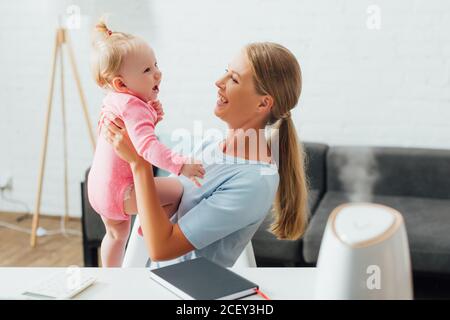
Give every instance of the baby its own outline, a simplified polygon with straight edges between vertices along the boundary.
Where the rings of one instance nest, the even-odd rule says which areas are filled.
[[[130,138],[139,155],[153,165],[178,175],[182,174],[198,184],[197,178],[203,178],[205,172],[202,165],[193,163],[187,158],[172,151],[157,140],[154,131],[155,125],[162,119],[163,113],[161,104],[157,99],[162,74],[158,67],[154,52],[151,47],[140,38],[124,33],[110,31],[104,22],[100,20],[95,29],[94,53],[92,66],[95,79],[99,87],[107,89],[107,94],[103,101],[102,114],[113,114],[124,122]],[[99,136],[88,180],[88,194],[90,203],[96,212],[100,214],[107,230],[101,246],[102,266],[107,267],[121,267],[125,247],[130,231],[130,215],[137,214],[137,208],[132,173],[129,164],[116,155],[111,145]],[[183,191],[179,183],[164,182],[157,186],[162,206],[178,203]],[[99,123],[99,133],[102,123],[102,119]]]

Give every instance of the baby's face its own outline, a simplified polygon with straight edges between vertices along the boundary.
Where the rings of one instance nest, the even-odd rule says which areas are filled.
[[[147,102],[151,100],[156,100],[159,92],[159,87],[161,80],[162,74],[158,67],[155,55],[152,49],[147,44],[143,43],[138,46],[137,49],[125,56],[124,60],[120,69],[120,74],[124,83],[131,94],[132,94]]]

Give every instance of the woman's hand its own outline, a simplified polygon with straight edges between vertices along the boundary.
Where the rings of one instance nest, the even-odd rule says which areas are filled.
[[[142,159],[138,154],[131,141],[129,137],[124,124],[122,120],[118,118],[104,117],[102,129],[102,133],[107,142],[109,142],[113,147],[117,155],[125,161],[131,164],[136,163],[142,160]]]

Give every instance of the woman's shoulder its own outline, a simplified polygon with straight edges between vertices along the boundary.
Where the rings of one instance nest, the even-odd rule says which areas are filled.
[[[268,165],[259,165],[251,164],[249,165],[236,165],[233,173],[223,187],[227,188],[229,187],[241,190],[252,190],[252,193],[261,194],[268,196],[274,194],[278,188],[279,178],[278,170],[276,168],[272,168]]]
[[[239,171],[239,176],[251,183],[255,186],[258,185],[266,186],[271,184],[278,183],[279,179],[278,169],[274,166],[268,164],[264,164],[260,163],[261,164],[252,164],[240,166]]]

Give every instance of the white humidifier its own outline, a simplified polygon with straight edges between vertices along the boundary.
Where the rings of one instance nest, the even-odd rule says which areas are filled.
[[[337,207],[330,215],[322,241],[317,264],[317,273],[315,293],[315,299],[413,299],[411,263],[407,236],[402,215],[397,211],[389,207],[377,204],[367,203],[349,203]]]

